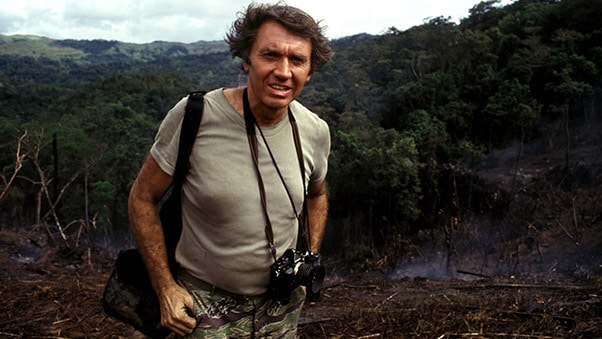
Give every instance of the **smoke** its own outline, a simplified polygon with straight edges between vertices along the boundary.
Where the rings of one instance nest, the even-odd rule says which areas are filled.
[[[453,274],[447,270],[444,266],[439,263],[431,262],[427,262],[423,263],[409,263],[400,265],[388,274],[388,278],[394,280],[406,278],[419,279],[426,279],[438,281],[443,280],[447,280],[453,277]]]

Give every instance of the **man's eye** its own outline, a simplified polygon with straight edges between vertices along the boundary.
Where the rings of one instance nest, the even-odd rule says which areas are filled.
[[[279,57],[279,55],[275,53],[268,53],[264,54],[264,57],[268,59],[278,59]]]
[[[294,65],[301,66],[305,64],[307,60],[301,57],[291,57],[290,60]]]

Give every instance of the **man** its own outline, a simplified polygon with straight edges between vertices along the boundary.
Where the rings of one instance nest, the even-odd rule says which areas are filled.
[[[295,338],[305,291],[300,287],[293,290],[287,303],[276,302],[267,293],[270,280],[270,267],[287,249],[295,248],[299,229],[298,217],[303,209],[303,188],[307,186],[307,207],[309,223],[309,252],[319,253],[327,215],[326,177],[330,138],[327,123],[295,101],[312,74],[330,59],[331,50],[319,24],[303,11],[290,6],[251,4],[233,25],[227,39],[232,55],[242,59],[242,68],[248,76],[246,87],[213,90],[205,95],[204,113],[190,159],[190,167],[182,191],[182,207],[183,230],[176,252],[176,258],[181,270],[181,284],[175,281],[169,270],[157,203],[171,184],[176,160],[180,128],[186,100],[182,100],[171,109],[162,123],[150,153],[143,165],[130,193],[129,212],[135,239],[148,269],[152,284],[160,300],[162,324],[180,335],[228,337],[274,337]],[[302,179],[291,119],[296,121],[299,130],[305,172]],[[245,115],[256,123],[257,158],[251,156],[252,143],[245,125]],[[273,239],[266,235],[266,222],[272,223]],[[265,188],[265,207],[260,194],[260,185]],[[274,245],[275,253],[271,252],[269,243]]]

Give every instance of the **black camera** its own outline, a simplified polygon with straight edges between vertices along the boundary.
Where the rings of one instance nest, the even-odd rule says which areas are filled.
[[[301,252],[294,249],[289,249],[271,267],[270,283],[268,287],[268,291],[273,300],[280,304],[288,304],[291,292],[300,285],[306,286],[308,294],[317,295],[322,287],[325,274],[325,270],[320,261],[320,255],[307,252]]]

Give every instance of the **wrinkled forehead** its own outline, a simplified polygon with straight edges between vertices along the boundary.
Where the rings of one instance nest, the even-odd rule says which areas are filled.
[[[270,50],[283,52],[285,51],[300,55],[304,55],[309,58],[311,55],[312,45],[310,39],[294,33],[281,24],[273,20],[269,20],[262,25],[259,30],[251,50],[257,51],[262,50]]]

